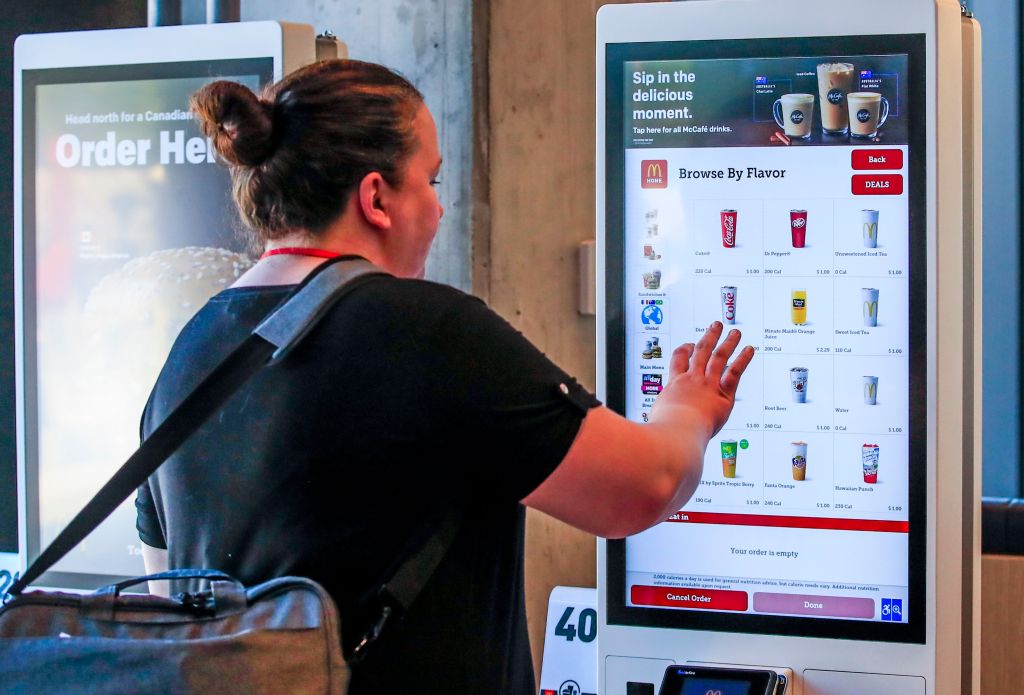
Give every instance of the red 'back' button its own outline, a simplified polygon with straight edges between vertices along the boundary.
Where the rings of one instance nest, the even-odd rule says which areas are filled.
[[[870,175],[853,175],[852,180],[852,194],[857,195],[901,195],[903,191],[903,176],[899,174],[872,174]]]
[[[852,152],[852,168],[856,170],[899,170],[903,168],[904,159],[902,149],[855,149]]]

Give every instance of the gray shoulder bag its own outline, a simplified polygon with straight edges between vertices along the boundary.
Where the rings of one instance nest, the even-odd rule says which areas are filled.
[[[0,612],[0,691],[36,695],[72,693],[90,695],[153,692],[181,694],[269,695],[273,693],[344,695],[348,690],[352,664],[358,663],[385,625],[410,607],[450,546],[458,527],[458,515],[454,515],[379,588],[380,616],[347,660],[341,650],[341,625],[331,597],[314,580],[285,576],[248,588],[224,573],[211,569],[176,570],[127,580],[85,595],[24,589],[82,540],[126,499],[207,419],[255,372],[285,357],[337,300],[360,284],[357,278],[384,273],[363,259],[340,259],[325,263],[270,315],[176,408],[9,589]],[[168,598],[120,593],[127,588],[153,579],[209,579],[210,590]]]

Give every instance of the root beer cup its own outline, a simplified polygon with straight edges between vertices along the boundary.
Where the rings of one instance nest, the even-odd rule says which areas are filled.
[[[720,214],[721,223],[722,243],[724,248],[736,248],[736,243],[737,221],[738,216],[736,210],[722,210]]]
[[[791,393],[793,402],[798,403],[806,403],[809,372],[807,368],[801,367],[795,367],[790,370]]]
[[[871,484],[876,484],[878,480],[879,456],[879,445],[875,444],[864,444],[862,447],[862,454],[863,476],[864,483]]]
[[[736,478],[736,467],[738,448],[738,442],[735,440],[723,440],[721,443],[721,453],[723,472],[724,478]]]
[[[721,294],[723,323],[729,325],[735,325],[737,316],[737,287],[733,286],[725,286],[721,287]]]
[[[791,236],[793,248],[804,248],[806,239],[807,210],[790,210]]]

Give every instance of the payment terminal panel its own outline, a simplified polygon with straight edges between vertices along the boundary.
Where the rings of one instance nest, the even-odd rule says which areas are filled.
[[[608,405],[643,423],[668,377],[668,359],[677,345],[698,340],[714,320],[738,329],[757,352],[743,379],[732,416],[707,449],[702,480],[690,502],[660,525],[628,539],[604,542],[600,549],[601,652],[604,694],[626,693],[630,658],[779,669],[792,674],[787,692],[832,692],[871,673],[873,692],[969,692],[972,679],[971,574],[962,567],[975,561],[963,488],[973,484],[962,403],[973,368],[965,364],[963,322],[970,300],[970,270],[963,260],[960,9],[954,2],[912,1],[895,18],[888,4],[805,3],[711,0],[705,2],[603,8],[598,23],[599,295],[599,388]],[[947,364],[938,362],[937,345],[950,346]],[[936,659],[946,649],[954,665]]]
[[[20,564],[32,561],[138,446],[140,414],[175,334],[209,297],[233,282],[252,262],[244,241],[237,236],[228,175],[189,111],[189,95],[214,79],[230,79],[254,89],[313,59],[315,44],[311,26],[261,22],[21,36],[15,49],[15,222]],[[132,498],[41,580],[50,587],[90,588],[143,570]]]

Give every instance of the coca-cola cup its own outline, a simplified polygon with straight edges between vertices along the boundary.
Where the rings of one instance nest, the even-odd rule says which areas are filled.
[[[807,214],[807,210],[790,210],[791,231],[792,243],[793,248],[804,248],[806,239]]]
[[[737,210],[721,210],[721,226],[723,247],[728,248],[736,248]]]

